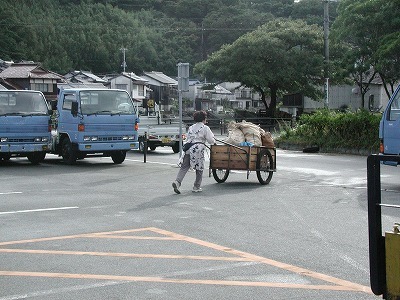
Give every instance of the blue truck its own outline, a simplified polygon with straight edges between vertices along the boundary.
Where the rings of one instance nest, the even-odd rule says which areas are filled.
[[[58,96],[57,101],[52,103],[53,114],[51,119],[52,127],[52,133],[51,153],[61,155],[65,163],[70,164],[75,164],[78,159],[94,156],[110,157],[115,164],[120,164],[125,160],[127,151],[132,150],[136,150],[139,148],[138,137],[138,124],[139,122],[137,110],[130,95],[124,90],[112,89],[95,89],[72,88],[68,89],[60,89]]]
[[[50,111],[44,95],[40,92],[27,90],[0,90],[0,161],[7,161],[14,157],[27,157],[32,164],[38,164],[44,160],[46,154],[50,149],[51,132],[50,131]]]
[[[388,104],[382,116],[380,123],[379,131],[380,145],[380,153],[387,155],[400,155],[400,85],[399,85],[389,100]],[[393,165],[397,165],[398,163],[394,161],[386,161],[385,164]]]

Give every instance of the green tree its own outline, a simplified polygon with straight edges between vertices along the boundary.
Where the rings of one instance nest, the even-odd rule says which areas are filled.
[[[400,27],[399,17],[400,11],[400,0],[391,1],[377,0],[342,0],[338,7],[338,15],[332,27],[332,37],[334,42],[340,44],[346,49],[342,67],[346,71],[345,75],[350,75],[359,87],[361,92],[361,107],[364,107],[365,101],[365,95],[369,88],[370,83],[378,73],[386,89],[386,84],[391,85],[393,92],[393,84],[399,80],[400,76],[398,69],[400,41],[399,35]],[[392,93],[391,92],[387,90],[388,96]]]
[[[220,50],[212,54],[207,60],[195,65],[195,72],[214,80],[223,81],[238,81],[248,87],[252,88],[260,93],[263,101],[271,116],[275,115],[278,93],[283,92],[298,92],[316,99],[320,94],[318,87],[321,82],[323,66],[322,46],[323,40],[321,28],[315,25],[308,25],[303,21],[297,20],[277,19],[262,26],[256,30],[241,37],[232,44],[223,46]],[[271,102],[267,104],[266,95],[271,95]]]

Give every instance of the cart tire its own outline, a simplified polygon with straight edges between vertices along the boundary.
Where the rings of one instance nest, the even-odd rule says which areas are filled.
[[[264,185],[268,184],[271,180],[273,175],[273,171],[269,171],[273,168],[273,161],[272,156],[269,150],[267,149],[262,149],[258,155],[256,165],[257,172],[256,170],[257,177],[259,181],[262,185]]]
[[[214,178],[218,183],[222,183],[225,182],[229,175],[229,170],[225,169],[212,169],[212,173]]]

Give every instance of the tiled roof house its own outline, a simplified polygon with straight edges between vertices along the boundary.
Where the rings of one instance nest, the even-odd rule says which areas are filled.
[[[50,101],[57,98],[57,83],[63,81],[63,77],[60,75],[45,69],[38,64],[33,62],[23,62],[19,63],[14,63],[0,73],[0,84],[8,89],[15,90],[19,89],[26,90],[37,90],[43,92],[47,100]]]

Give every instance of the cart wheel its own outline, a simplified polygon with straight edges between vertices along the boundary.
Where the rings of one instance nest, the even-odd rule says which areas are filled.
[[[215,180],[219,183],[221,183],[225,182],[229,175],[229,170],[225,169],[212,169],[213,176]]]
[[[270,181],[273,175],[273,171],[270,171],[273,166],[273,161],[272,156],[269,150],[268,149],[264,149],[259,152],[257,159],[256,166],[257,172],[256,170],[257,177],[259,181],[262,185],[268,184]]]

